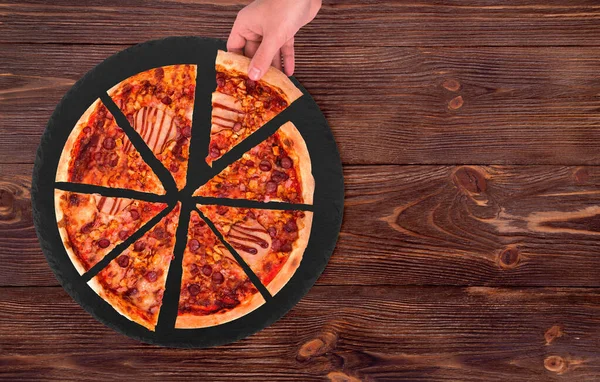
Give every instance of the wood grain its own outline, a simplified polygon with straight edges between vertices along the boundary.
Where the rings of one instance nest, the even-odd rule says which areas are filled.
[[[600,249],[598,242],[600,235],[600,167],[518,166],[347,166],[345,170],[346,188],[345,215],[338,244],[329,264],[319,281],[319,285],[477,285],[500,286],[600,286]],[[58,285],[42,256],[33,228],[29,198],[30,177],[20,175],[31,173],[31,165],[0,165],[0,189],[2,204],[0,211],[0,252],[4,254],[4,261],[0,262],[0,285],[29,286]]]
[[[550,48],[416,48],[309,47],[298,49],[297,77],[314,97],[331,125],[345,164],[562,164],[579,165],[600,164],[600,156],[597,149],[600,143],[600,50],[593,48],[554,47]],[[77,79],[106,57],[120,50],[122,46],[92,46],[0,44],[0,52],[6,63],[0,70],[0,136],[4,150],[0,150],[0,163],[32,163],[41,134],[56,104]]]
[[[600,8],[595,0],[582,0],[565,3],[560,1],[522,0],[496,4],[480,0],[453,2],[375,1],[325,1],[322,9],[314,22],[304,28],[297,38],[299,44],[339,46],[433,46],[539,46],[566,45],[587,46],[600,45]],[[193,2],[185,0],[166,0],[153,2],[112,0],[85,6],[75,0],[47,1],[11,1],[3,1],[0,21],[3,26],[0,42],[73,43],[105,44],[114,43],[130,44],[171,35],[198,35],[226,39],[238,10],[249,1],[232,0],[224,2],[211,0]]]
[[[62,288],[4,288],[0,294],[0,341],[2,345],[0,377],[8,380],[35,378],[69,380],[96,379],[177,380],[313,381],[355,381],[359,380],[496,381],[593,381],[600,371],[599,343],[600,333],[600,293],[593,289],[503,289],[479,287],[460,288],[444,287],[341,287],[316,287],[284,318],[270,327],[237,343],[205,350],[166,349],[142,344],[116,333],[97,322],[72,301]]]

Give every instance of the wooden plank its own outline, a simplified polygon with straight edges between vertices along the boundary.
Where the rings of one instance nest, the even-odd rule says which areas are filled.
[[[345,214],[339,241],[329,264],[318,283],[322,285],[474,285],[509,286],[600,286],[600,203],[600,167],[518,166],[509,167],[401,166],[347,166],[345,170],[346,190]],[[31,165],[0,165],[0,252],[4,256],[0,266],[0,285],[32,286],[58,285],[41,254],[33,228],[29,198]]]
[[[560,1],[521,0],[506,4],[477,0],[454,2],[345,1],[325,1],[322,9],[316,19],[298,35],[299,44],[339,46],[411,46],[436,45],[457,46],[538,46],[565,45],[590,46],[600,44],[600,9],[597,2],[592,0],[571,1],[567,4]],[[76,0],[19,2],[12,0],[1,3],[0,21],[4,27],[0,42],[73,43],[116,43],[129,44],[170,35],[199,35],[209,37],[226,38],[237,13],[247,1],[234,0],[225,2],[206,0],[195,2],[183,0],[165,0],[148,3],[140,0],[123,2],[117,0],[98,2],[83,6]]]
[[[445,164],[462,163],[485,164],[600,164],[600,79],[597,74],[600,63],[600,51],[595,48],[554,47],[550,48],[361,48],[305,47],[298,49],[297,77],[315,98],[329,121],[345,164]],[[104,58],[120,50],[122,46],[92,46],[3,44],[0,49],[5,64],[0,71],[0,139],[4,146],[0,153],[0,163],[31,163],[43,129],[56,104],[74,82]]]
[[[600,358],[597,351],[600,344],[600,293],[593,289],[520,289],[423,287],[316,287],[284,318],[270,327],[237,343],[205,350],[178,350],[140,344],[105,327],[87,314],[60,288],[4,288],[0,296],[0,341],[2,345],[0,377],[7,379],[81,380],[86,379],[189,380],[211,380],[357,381],[361,380],[496,381],[590,381],[600,379]]]

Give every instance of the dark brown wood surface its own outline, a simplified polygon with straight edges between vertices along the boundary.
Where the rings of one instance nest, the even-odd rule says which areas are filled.
[[[346,197],[344,222],[336,250],[318,283],[290,313],[269,328],[234,344],[203,350],[167,349],[138,343],[103,326],[81,309],[58,284],[42,254],[33,228],[30,200],[31,175],[36,148],[51,111],[73,83],[102,59],[135,43],[171,35],[198,35],[225,39],[242,1],[56,1],[0,1],[0,380],[184,380],[381,381],[415,380],[504,381],[600,381],[600,32],[600,4],[596,1],[405,1],[326,1],[316,20],[297,35],[297,77],[313,95],[329,121],[344,161]]]

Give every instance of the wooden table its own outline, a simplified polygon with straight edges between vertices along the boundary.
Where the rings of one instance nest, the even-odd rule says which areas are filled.
[[[292,380],[296,381],[417,380],[507,381],[600,380],[600,67],[600,4],[593,0],[448,1],[326,1],[316,20],[297,35],[297,77],[315,98],[331,124],[345,166],[346,210],[337,249],[319,282],[295,308],[276,324],[238,343],[205,350],[166,349],[140,343],[109,330],[86,313],[60,288],[41,252],[31,220],[30,185],[35,152],[46,123],[56,104],[73,83],[102,59],[133,44],[170,35],[198,35],[225,39],[243,0],[89,1],[87,7],[74,0],[0,1],[0,11],[0,377],[5,379],[110,380]]]

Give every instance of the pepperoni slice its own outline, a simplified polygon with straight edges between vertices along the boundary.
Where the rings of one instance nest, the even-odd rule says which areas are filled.
[[[291,168],[293,165],[291,158],[290,158],[286,156],[286,157],[281,158],[280,162],[282,168],[287,169]]]
[[[110,241],[108,239],[104,238],[103,238],[99,240],[98,241],[97,243],[100,248],[106,248],[110,245]]]
[[[155,282],[157,279],[157,273],[154,271],[150,271],[145,274],[146,281],[147,280],[150,282]]]
[[[234,132],[239,132],[242,128],[242,124],[240,122],[236,122],[233,126],[233,128],[232,128]]]
[[[199,294],[201,290],[200,286],[197,284],[192,284],[188,286],[188,290],[190,294],[190,295],[195,296]]]
[[[145,249],[146,245],[147,244],[143,241],[139,240],[134,244],[134,251],[139,252],[143,251]]]
[[[194,252],[198,251],[198,250],[200,247],[200,243],[197,239],[193,239],[189,241],[188,246],[191,251]]]
[[[191,128],[189,125],[184,127],[181,130],[181,134],[186,137],[188,138],[191,137]]]
[[[206,276],[210,276],[212,273],[212,267],[210,265],[206,264],[202,267],[202,273]]]
[[[128,266],[130,260],[128,255],[122,255],[117,258],[117,263],[120,267],[124,268]]]
[[[266,172],[271,170],[272,168],[272,166],[270,162],[266,160],[264,160],[260,162],[259,166],[260,170]]]
[[[298,229],[296,222],[292,220],[291,220],[284,225],[284,229],[285,231],[290,233],[292,232],[296,232]]]
[[[276,170],[272,173],[271,180],[277,183],[279,183],[288,179],[289,177],[286,173]]]
[[[266,184],[266,192],[271,193],[275,192],[277,189],[277,183],[273,181],[268,181]]]
[[[138,211],[134,209],[131,209],[129,212],[132,219],[134,220],[138,220],[140,217],[140,215]]]
[[[115,148],[116,144],[115,140],[111,137],[106,137],[103,142],[103,147],[108,150],[111,150]]]
[[[125,240],[127,238],[128,234],[129,233],[125,230],[121,230],[118,235],[121,240]]]
[[[212,274],[212,281],[216,284],[220,284],[224,282],[224,277],[220,272],[216,272]]]
[[[90,233],[92,231],[94,224],[95,223],[91,222],[86,224],[80,229],[80,231],[81,233],[86,234]]]
[[[212,147],[210,150],[210,155],[212,158],[216,158],[220,156],[220,150],[216,147]]]

